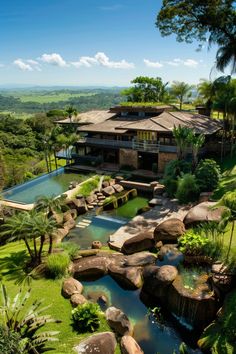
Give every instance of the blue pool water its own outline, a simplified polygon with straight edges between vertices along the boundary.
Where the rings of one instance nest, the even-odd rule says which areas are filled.
[[[64,168],[60,168],[60,169],[36,178],[20,185],[10,188],[6,190],[2,193],[4,199],[26,204],[34,203],[38,196],[57,196],[67,191],[69,186],[70,182],[74,181],[81,182],[89,177],[89,175],[83,174],[83,175],[72,173],[65,172]]]

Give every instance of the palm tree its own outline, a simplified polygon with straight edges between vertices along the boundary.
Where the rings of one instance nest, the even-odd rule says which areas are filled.
[[[229,191],[223,196],[217,204],[216,207],[218,206],[222,206],[226,208],[225,214],[224,212],[223,215],[223,220],[229,222],[227,223],[232,222],[231,232],[230,235],[230,239],[227,253],[226,258],[226,262],[228,261],[231,248],[232,244],[233,237],[235,234],[234,235],[236,216],[236,191],[230,192],[232,191]]]
[[[205,137],[203,134],[195,135],[193,132],[189,137],[189,141],[191,146],[192,152],[192,163],[193,171],[194,171],[197,165],[198,161],[198,154],[200,149],[204,143],[205,139]]]
[[[52,196],[50,197],[46,196],[42,196],[37,199],[35,203],[35,210],[38,211],[45,211],[50,218],[55,212],[61,212],[63,207],[65,206],[66,196],[64,195],[62,195],[58,197]]]
[[[178,127],[174,126],[173,131],[173,135],[175,139],[177,146],[177,150],[178,160],[182,160],[185,158],[187,151],[188,146],[189,148],[190,142],[190,136],[192,136],[192,132],[190,128],[181,126],[179,125]]]
[[[17,334],[19,339],[19,343],[22,348],[22,353],[30,353],[39,354],[45,352],[45,343],[59,340],[55,336],[60,332],[56,331],[43,331],[41,330],[47,323],[60,323],[61,321],[53,319],[50,315],[44,315],[45,310],[49,307],[42,307],[42,300],[37,300],[32,303],[30,299],[31,290],[29,289],[26,293],[22,293],[22,290],[12,299],[8,296],[6,288],[3,284],[1,287],[1,298],[0,311],[3,328],[8,332],[12,332]]]
[[[172,85],[171,86],[171,91],[172,95],[178,99],[179,101],[180,106],[180,110],[182,110],[183,101],[185,97],[189,97],[191,96],[191,92],[192,86],[184,82],[174,81]]]
[[[216,68],[221,71],[224,72],[224,69],[230,65],[231,63],[231,74],[234,74],[236,71],[236,42],[234,37],[234,41],[229,41],[229,40],[217,50],[216,57]]]
[[[77,115],[78,113],[75,107],[71,106],[68,106],[65,110],[65,111],[68,115],[70,122],[72,122],[72,117]]]
[[[198,92],[203,99],[206,106],[211,112],[212,108],[212,107],[214,99],[216,92],[216,86],[214,81],[210,81],[205,79],[201,79],[200,82],[197,87],[198,91]]]

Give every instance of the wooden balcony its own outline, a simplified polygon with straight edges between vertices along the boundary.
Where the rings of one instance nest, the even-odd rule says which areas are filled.
[[[113,140],[111,139],[99,139],[95,138],[83,137],[78,140],[78,143],[81,144],[92,145],[96,145],[101,147],[120,148],[131,148],[132,150],[132,141]]]

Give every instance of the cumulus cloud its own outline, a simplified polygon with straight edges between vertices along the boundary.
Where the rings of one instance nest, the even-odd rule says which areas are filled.
[[[17,59],[12,63],[16,66],[21,70],[24,71],[33,71],[33,67],[31,65],[19,58],[20,59]]]
[[[143,60],[146,66],[148,67],[155,68],[159,68],[163,67],[163,64],[157,61],[155,62],[151,61],[147,59],[145,59]]]
[[[38,61],[31,59],[27,59],[29,60],[26,60],[29,65],[30,63],[30,67],[31,66],[33,70],[40,71],[42,71],[41,67]]]
[[[173,66],[177,66],[175,67],[182,65],[189,67],[196,68],[198,66],[199,62],[193,59],[188,59],[184,60],[179,58],[176,58],[171,61],[167,61],[166,64]]]
[[[71,64],[77,68],[79,68],[83,66],[88,67],[88,68],[94,65],[100,65],[104,67],[116,69],[128,69],[133,68],[135,67],[133,63],[127,62],[124,58],[120,61],[111,61],[109,57],[104,53],[103,52],[99,52],[93,57],[83,56],[76,62],[72,62]]]
[[[57,66],[61,67],[65,67],[69,65],[65,61],[60,54],[56,53],[47,54],[45,53],[39,58],[42,62]]]

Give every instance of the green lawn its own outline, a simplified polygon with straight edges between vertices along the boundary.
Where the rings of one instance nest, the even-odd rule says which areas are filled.
[[[61,288],[62,280],[52,280],[41,278],[37,280],[32,280],[31,284],[32,294],[31,301],[38,299],[44,299],[44,305],[50,305],[50,307],[46,312],[46,313],[63,322],[59,324],[48,324],[46,328],[49,330],[56,330],[60,331],[57,342],[50,344],[54,349],[49,353],[56,354],[65,354],[72,353],[72,349],[74,345],[79,343],[83,339],[91,334],[79,334],[73,331],[71,324],[71,312],[72,308],[69,301],[61,296]],[[19,242],[14,242],[0,247],[0,266],[2,281],[7,286],[8,294],[13,298],[19,290],[19,285],[15,284],[22,276],[22,263],[26,259],[24,253],[24,244]],[[98,332],[109,331],[109,328],[104,318],[103,318]],[[116,354],[120,353],[119,349],[117,349]]]
[[[16,97],[20,98],[21,102],[25,103],[28,102],[34,102],[42,104],[51,103],[55,103],[61,101],[67,101],[72,98],[75,98],[94,95],[94,93],[67,93],[49,92],[47,93],[37,93],[16,95]]]

